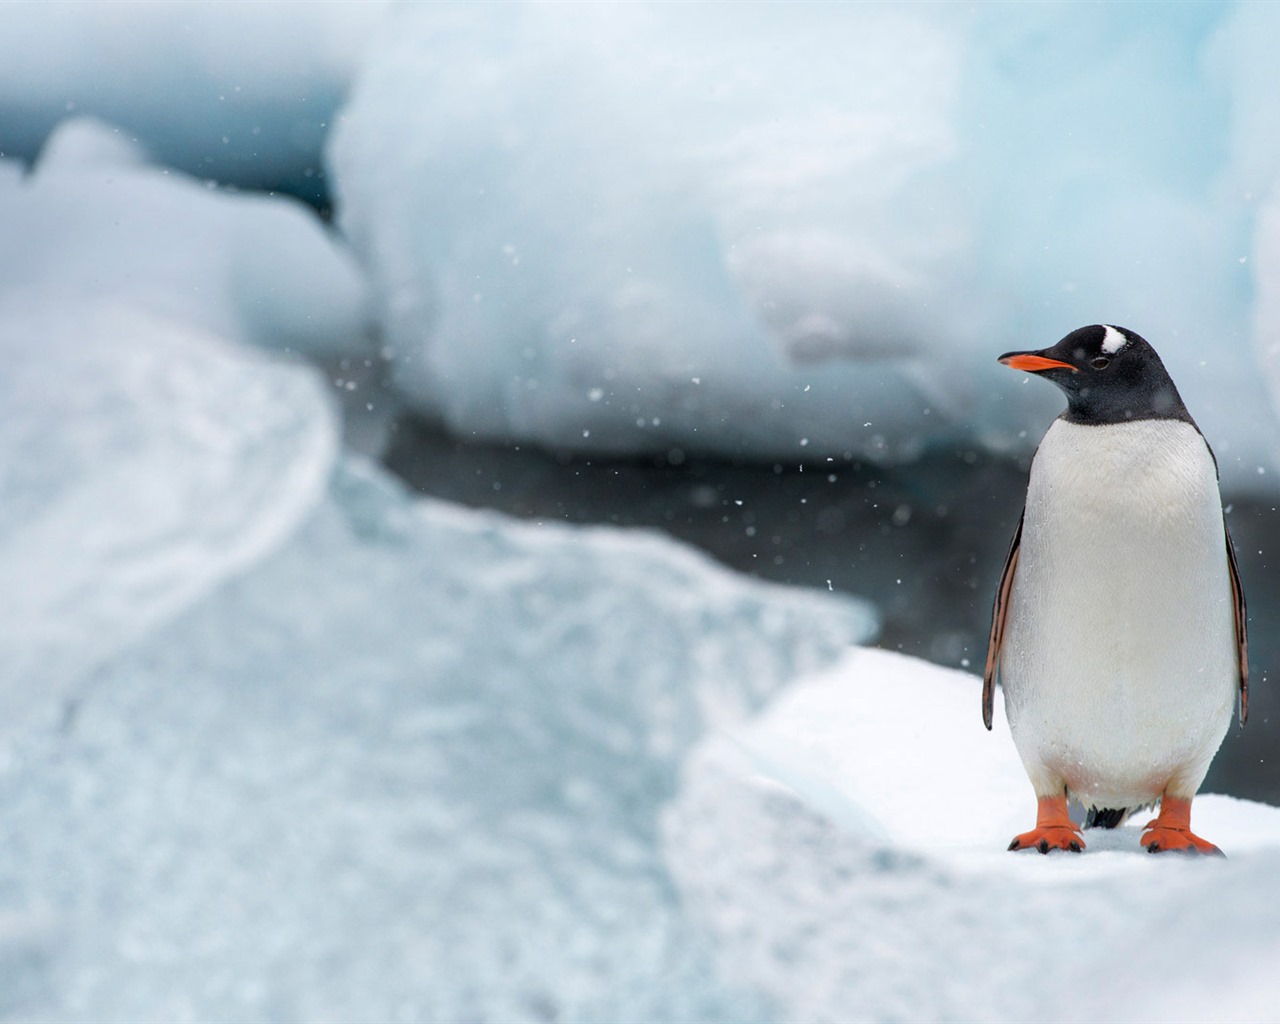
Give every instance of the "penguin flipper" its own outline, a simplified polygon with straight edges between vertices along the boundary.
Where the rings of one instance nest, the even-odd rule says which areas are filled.
[[[1249,675],[1247,641],[1247,612],[1245,596],[1242,588],[1234,545],[1224,515],[1224,529],[1233,602],[1240,696],[1239,713],[1239,721],[1242,726],[1248,718],[1248,679]]]
[[[1009,606],[1009,600],[1019,557],[1021,537],[1025,512],[1025,507],[1012,540],[995,597],[984,676],[982,703],[984,725],[988,730],[992,730],[995,682],[998,671]]]

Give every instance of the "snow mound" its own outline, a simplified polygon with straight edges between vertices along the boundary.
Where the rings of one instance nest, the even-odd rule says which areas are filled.
[[[278,365],[178,322],[122,305],[84,303],[36,308],[0,301],[0,409],[0,565],[5,566],[0,589],[0,659],[6,667],[0,692],[5,732],[11,732],[30,711],[55,707],[73,695],[87,673],[161,621],[173,615],[288,536],[321,495],[336,449],[336,422],[320,381],[300,368]]]
[[[860,650],[829,671],[787,692],[758,719],[705,741],[686,764],[684,788],[664,817],[665,854],[690,914],[711,936],[722,971],[756,982],[781,1019],[828,1021],[855,1019],[1186,1019],[1263,1019],[1280,1007],[1280,990],[1272,972],[1257,970],[1240,990],[1224,991],[1224,981],[1259,963],[1257,951],[1280,948],[1280,925],[1256,897],[1280,864],[1280,809],[1209,794],[1196,799],[1195,826],[1229,852],[1228,862],[1150,856],[1138,846],[1141,820],[1112,832],[1086,831],[1087,851],[1079,856],[1006,853],[1009,837],[1034,823],[1034,798],[1002,717],[989,735],[980,722],[980,684],[974,677],[885,652]]]
[[[23,302],[127,303],[222,337],[320,357],[369,352],[370,336],[364,281],[347,253],[332,241],[312,213],[295,201],[214,191],[180,174],[147,165],[143,152],[121,131],[86,118],[67,122],[53,134],[32,177],[0,179],[0,213],[9,243],[0,254],[0,300],[13,295]]]
[[[1202,5],[1169,5],[1155,21],[1129,6],[759,6],[748,15],[710,5],[545,5],[410,9],[361,70],[328,147],[342,226],[370,274],[401,390],[421,409],[460,432],[582,451],[665,452],[672,448],[773,458],[837,455],[900,461],[939,441],[1027,452],[1061,399],[1045,386],[1019,385],[993,358],[1010,349],[1044,346],[1087,322],[1119,322],[1144,334],[1160,349],[1233,484],[1259,485],[1257,467],[1273,465],[1276,421],[1249,345],[1254,205],[1236,189],[1241,176],[1265,177],[1268,132],[1248,147],[1270,64],[1235,65],[1270,52],[1274,34],[1234,23],[1271,16]]]
[[[749,582],[660,536],[526,524],[410,497],[372,466],[340,464],[325,499],[288,543],[97,673],[94,687],[60,729],[30,731],[16,743],[0,777],[0,819],[16,841],[0,844],[0,980],[23,964],[21,989],[0,983],[0,1008],[20,1019],[755,1020],[764,1012],[749,987],[723,983],[687,922],[658,851],[658,810],[675,792],[681,758],[707,729],[748,715],[792,678],[821,667],[874,628],[870,612],[854,601]]]
[[[197,176],[250,187],[281,188],[316,199],[323,197],[320,151],[328,124],[361,55],[387,16],[387,3],[374,1],[306,4],[192,2],[139,4],[122,0],[75,0],[63,4],[0,4],[0,154],[32,160],[53,128],[71,114],[93,115],[120,124],[161,161]]]

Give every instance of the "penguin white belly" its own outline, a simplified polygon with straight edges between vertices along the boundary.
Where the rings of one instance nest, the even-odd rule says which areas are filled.
[[[1060,794],[1063,785],[1087,806],[1130,808],[1154,801],[1165,791],[1190,798],[1198,788],[1229,725],[1237,687],[1234,615],[1223,519],[1214,463],[1204,440],[1193,426],[1176,420],[1152,420],[1095,426],[1059,420],[1048,430],[1032,464],[1017,567],[1011,594],[1000,668],[1007,715],[1015,743],[1038,795]]]

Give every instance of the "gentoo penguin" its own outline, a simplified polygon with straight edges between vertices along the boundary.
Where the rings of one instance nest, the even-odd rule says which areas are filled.
[[[998,362],[1048,379],[1065,393],[1068,408],[1049,427],[1033,458],[1026,500],[995,598],[983,689],[983,723],[991,729],[995,681],[999,676],[1012,735],[1039,802],[1035,828],[1014,838],[1009,849],[1082,850],[1081,830],[1068,818],[1068,796],[1087,808],[1086,826],[1114,827],[1135,811],[1159,803],[1159,812],[1140,840],[1148,851],[1221,852],[1190,830],[1190,805],[1229,726],[1237,695],[1242,725],[1247,715],[1248,679],[1245,601],[1219,495],[1216,461],[1155,350],[1135,332],[1107,324],[1078,328],[1047,350],[1005,353]]]

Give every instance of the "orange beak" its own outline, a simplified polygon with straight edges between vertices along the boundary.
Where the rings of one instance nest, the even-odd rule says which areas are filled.
[[[1069,363],[1033,354],[1017,353],[1003,356],[999,358],[999,362],[1014,369],[1030,372],[1040,372],[1052,369],[1064,368],[1078,373],[1078,368]]]

